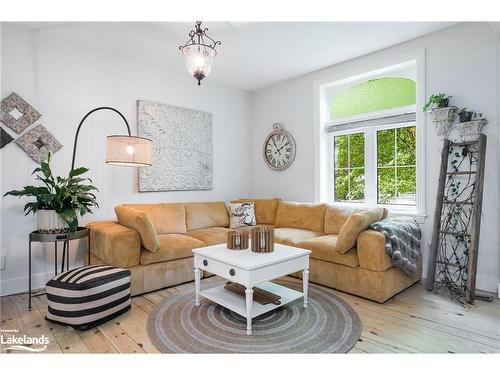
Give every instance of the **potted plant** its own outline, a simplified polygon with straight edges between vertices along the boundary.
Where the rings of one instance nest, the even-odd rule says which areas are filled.
[[[439,94],[432,94],[426,104],[425,104],[423,108],[423,112],[426,112],[431,109],[436,108],[445,108],[449,107],[449,103],[452,96],[448,96],[445,94],[441,93]]]
[[[436,130],[439,136],[447,137],[449,134],[451,126],[454,120],[455,116],[456,107],[450,105],[450,99],[453,97],[442,93],[438,94],[434,94],[429,97],[429,99],[422,109],[425,112],[429,110],[433,117],[433,123],[435,124]]]
[[[474,112],[470,111],[465,107],[458,110],[457,113],[460,122],[466,122],[471,121]]]
[[[483,117],[483,114],[472,111],[469,111],[465,108],[461,108],[457,113],[459,116],[459,122],[457,126],[461,138],[464,142],[477,140],[482,131],[483,127],[487,124],[487,119]]]
[[[25,216],[31,212],[37,216],[38,230],[44,233],[54,233],[71,231],[75,231],[78,226],[78,215],[82,216],[91,211],[91,207],[98,207],[95,196],[91,191],[98,191],[94,186],[83,183],[91,179],[79,177],[89,170],[83,167],[72,169],[66,178],[58,176],[53,176],[50,166],[51,157],[50,152],[46,159],[31,174],[42,172],[36,175],[36,180],[42,181],[44,186],[26,186],[19,190],[13,190],[4,194],[4,196],[33,197],[35,201],[27,203],[24,207]]]

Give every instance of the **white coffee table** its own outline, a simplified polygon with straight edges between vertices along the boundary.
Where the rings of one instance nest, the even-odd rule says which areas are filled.
[[[205,247],[193,250],[196,295],[195,300],[196,306],[200,306],[200,295],[220,305],[225,307],[247,319],[247,334],[252,335],[252,319],[265,313],[303,297],[303,307],[308,305],[307,295],[308,291],[309,257],[310,251],[280,244],[275,244],[275,250],[271,253],[255,253],[250,250],[228,250],[224,244]],[[246,298],[224,288],[224,285],[200,291],[201,270],[220,276],[225,279],[246,286],[245,294]],[[299,292],[269,281],[302,270],[303,282],[303,291]],[[263,305],[253,301],[253,286],[281,296],[281,305],[270,304]]]

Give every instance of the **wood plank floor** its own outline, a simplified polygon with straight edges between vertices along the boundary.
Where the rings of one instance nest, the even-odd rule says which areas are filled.
[[[442,296],[427,292],[422,284],[417,284],[394,297],[383,305],[358,297],[339,292],[336,293],[351,305],[358,313],[363,323],[363,331],[360,339],[350,353],[500,353],[500,302],[497,298],[491,303],[478,301],[476,306],[466,309]],[[17,329],[23,334],[34,336],[44,334],[51,340],[45,353],[159,353],[150,341],[146,329],[147,318],[151,310],[168,295],[187,288],[195,289],[193,283],[186,284],[132,298],[132,309],[127,313],[109,322],[89,331],[79,331],[48,322],[44,318],[47,307],[46,296],[34,297],[32,311],[27,310],[27,295],[8,296],[0,298],[1,316],[1,330]],[[0,353],[7,353],[4,344],[0,348]]]

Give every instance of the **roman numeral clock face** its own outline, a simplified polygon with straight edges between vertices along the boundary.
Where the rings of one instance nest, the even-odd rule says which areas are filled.
[[[292,164],[295,157],[295,142],[292,136],[287,132],[281,129],[282,130],[276,130],[269,134],[264,143],[264,159],[269,167],[275,170],[283,170],[287,168]]]

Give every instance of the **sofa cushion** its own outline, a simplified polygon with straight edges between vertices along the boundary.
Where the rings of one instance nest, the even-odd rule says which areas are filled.
[[[185,214],[185,208],[183,203],[157,203],[155,204],[125,204],[124,206],[133,208],[140,211],[146,212],[154,226],[158,235],[176,233],[186,233]]]
[[[315,232],[323,233],[324,229],[324,224],[325,214],[327,206],[324,204],[316,204],[292,202],[283,201],[279,201],[275,223],[276,228],[282,227],[302,229]]]
[[[213,227],[229,227],[229,214],[224,202],[197,202],[193,203],[185,203],[186,217],[186,227],[188,231]]]
[[[276,228],[274,234],[275,242],[283,244],[288,245],[294,246],[301,242],[305,241],[312,238],[321,236],[322,233],[307,230],[303,229],[291,228]]]
[[[341,254],[335,250],[338,235],[324,235],[301,242],[297,244],[298,247],[311,250],[310,258],[322,260],[329,262],[346,265],[353,268],[359,265],[358,255],[356,249],[352,249],[343,254]]]
[[[203,242],[207,246],[218,244],[222,244],[227,242],[227,233],[232,230],[228,228],[218,227],[213,227],[211,228],[199,229],[187,232],[187,235],[198,240]]]
[[[232,202],[228,204],[228,208],[230,216],[230,228],[240,228],[245,227],[252,226],[256,225],[255,208],[254,210],[255,204],[254,202]]]
[[[146,213],[130,207],[122,206],[116,206],[115,211],[119,223],[135,230],[139,233],[143,247],[151,252],[155,252],[160,246],[160,242],[156,231],[151,221]]]
[[[273,225],[275,221],[276,213],[280,199],[278,198],[261,199],[243,198],[238,199],[231,202],[255,202],[255,211],[256,221],[258,225],[262,224]]]
[[[339,234],[342,227],[352,214],[362,211],[362,209],[350,207],[336,206],[330,205],[327,209],[325,215],[325,227],[324,232],[327,234]]]
[[[352,214],[342,227],[338,236],[336,250],[342,254],[355,247],[358,234],[365,230],[373,223],[382,219],[384,212],[384,208],[376,208],[367,210]]]
[[[192,249],[206,246],[205,243],[189,236],[181,234],[164,234],[158,236],[160,240],[161,245],[156,252],[153,253],[149,251],[141,251],[140,264],[145,265],[190,257],[192,256]]]

